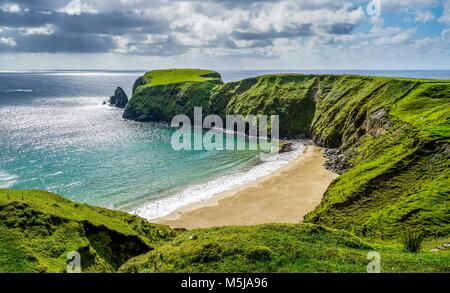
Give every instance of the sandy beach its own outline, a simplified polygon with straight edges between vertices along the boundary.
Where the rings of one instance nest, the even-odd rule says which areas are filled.
[[[320,202],[324,193],[329,185],[338,175],[325,169],[324,164],[323,148],[311,145],[306,147],[304,154],[272,174],[256,181],[218,195],[208,200],[183,207],[166,216],[152,221],[159,223],[166,224],[174,228],[184,228],[188,229],[235,225],[252,225],[268,223],[296,223],[303,220],[304,216],[315,208]]]

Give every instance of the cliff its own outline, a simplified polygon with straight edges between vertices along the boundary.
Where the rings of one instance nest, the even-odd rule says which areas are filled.
[[[149,72],[135,82],[133,89],[133,95],[126,107],[123,114],[123,118],[139,121],[170,121],[172,117],[178,114],[185,114],[192,117],[194,106],[202,107],[207,110],[209,106],[210,95],[214,87],[222,82],[219,74],[212,71],[191,69],[179,69],[177,70],[158,70]]]
[[[176,114],[192,114],[193,106],[204,106],[204,114],[280,114],[281,135],[310,137],[319,145],[333,148],[329,165],[340,170],[341,174],[329,187],[319,207],[307,216],[304,224],[288,225],[277,224],[248,227],[227,227],[186,231],[175,231],[165,226],[152,224],[141,218],[123,213],[72,202],[54,194],[40,191],[0,190],[0,271],[33,272],[39,271],[60,272],[65,270],[67,253],[77,251],[81,254],[83,271],[170,272],[366,272],[367,252],[375,250],[383,254],[383,272],[449,272],[450,251],[429,252],[434,248],[450,241],[450,81],[441,81],[377,77],[291,74],[262,76],[224,84],[216,72],[184,69],[180,70],[151,71],[137,80],[133,89],[133,95],[124,112],[124,117],[141,121],[163,120],[168,121]],[[399,242],[407,231],[419,231],[426,239],[422,251],[414,254],[405,252]]]
[[[137,87],[136,92],[125,112],[124,117],[128,117],[131,109],[139,108],[138,120],[158,120],[169,121],[176,114],[191,114],[194,106],[204,106],[204,115],[213,113],[221,115],[278,114],[280,118],[280,135],[291,137],[310,137],[319,145],[337,149],[338,158],[330,161],[342,175],[330,186],[320,206],[305,219],[310,222],[353,231],[359,235],[368,235],[381,238],[396,237],[406,229],[418,229],[427,235],[440,236],[450,235],[450,180],[448,174],[450,167],[450,82],[412,79],[357,76],[281,74],[261,76],[230,83],[223,83],[219,80],[176,81],[176,83],[152,83],[152,79],[146,77],[147,82]],[[159,72],[152,71],[145,76],[159,76]]]

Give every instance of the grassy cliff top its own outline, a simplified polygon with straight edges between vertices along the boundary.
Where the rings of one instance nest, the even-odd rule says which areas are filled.
[[[83,271],[94,272],[114,271],[129,258],[149,251],[159,242],[174,236],[174,232],[167,226],[152,224],[141,218],[125,213],[72,202],[58,195],[43,191],[27,190],[10,190],[0,189],[0,272],[64,272],[66,268],[66,257],[72,251],[80,252]]]
[[[221,81],[220,75],[216,72],[211,70],[193,69],[167,69],[163,70],[154,70],[146,73],[144,76],[147,82],[144,86],[153,86],[170,84],[184,82],[192,82],[217,81]]]

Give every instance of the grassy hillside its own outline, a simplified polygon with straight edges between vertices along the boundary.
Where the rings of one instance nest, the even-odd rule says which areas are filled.
[[[172,70],[157,70],[148,72],[135,83],[133,91],[133,96],[127,105],[124,111],[123,117],[127,119],[131,119],[139,121],[170,121],[176,114],[185,114],[193,118],[193,107],[202,107],[208,112],[211,93],[218,84],[223,84],[219,74],[213,71],[193,69],[174,69]]]
[[[445,236],[450,234],[450,141],[450,83],[409,80],[388,80],[378,79],[380,86],[346,87],[351,92],[351,96],[338,96],[341,87],[333,87],[318,104],[322,106],[313,123],[312,128],[315,133],[317,140],[340,146],[348,160],[350,168],[332,183],[319,207],[307,217],[308,221],[338,228],[343,228],[358,234],[386,238],[395,237],[407,229],[420,231],[426,235],[435,236]]]
[[[367,252],[375,250],[381,254],[382,272],[399,271],[418,272],[423,271],[450,272],[450,250],[438,252],[428,252],[429,249],[450,241],[450,238],[435,240],[426,244],[420,253],[405,253],[400,244],[395,242],[387,242],[371,244],[345,231],[326,228],[322,226],[307,224],[286,225],[280,224],[265,225],[250,227],[228,227],[187,231],[175,231],[165,226],[152,224],[143,219],[121,212],[75,203],[51,193],[40,191],[0,190],[0,272],[64,272],[66,268],[66,257],[69,252],[77,251],[81,254],[82,272],[114,272],[118,270],[122,272],[365,272],[368,263]]]
[[[374,250],[381,253],[383,272],[450,272],[450,250],[435,252],[428,251],[450,241],[450,81],[354,76],[281,74],[262,76],[224,84],[217,73],[197,70],[151,71],[137,80],[133,89],[133,95],[124,112],[124,117],[141,121],[169,121],[176,114],[192,115],[194,106],[202,106],[205,114],[280,115],[282,136],[308,136],[320,145],[338,149],[331,161],[342,174],[328,188],[320,205],[305,218],[306,224],[286,225],[279,224],[248,227],[227,227],[186,231],[174,231],[165,226],[151,224],[141,218],[123,213],[71,202],[48,192],[0,190],[0,271],[64,271],[67,252],[75,251],[81,252],[83,271],[172,272],[365,272],[367,263],[367,252]],[[405,232],[418,233],[426,239],[422,249],[419,253],[406,253],[401,244]]]
[[[318,75],[281,74],[256,77],[230,83],[197,82],[194,87],[190,82],[179,84],[175,87],[150,87],[132,97],[130,108],[140,108],[139,113],[144,113],[148,120],[169,120],[176,114],[184,113],[190,115],[194,106],[202,106],[205,114],[215,113],[223,116],[237,114],[245,115],[276,114],[280,116],[280,136],[294,136],[311,137],[317,144],[332,148],[339,148],[341,153],[342,175],[330,186],[320,206],[305,219],[310,222],[351,231],[358,235],[382,238],[395,238],[406,229],[416,229],[429,236],[445,236],[450,234],[450,187],[449,181],[450,157],[450,82],[428,80],[340,75]]]
[[[149,87],[154,86],[171,84],[185,82],[194,82],[217,81],[221,81],[220,75],[214,71],[209,70],[195,69],[169,69],[165,70],[157,70],[151,71],[145,74],[143,78],[147,81],[142,87]]]
[[[280,116],[280,135],[285,136],[307,136],[315,110],[314,97],[315,90],[317,87],[317,80],[315,76],[311,75],[269,75],[247,79],[237,82],[225,84],[215,88],[211,96],[210,108],[210,112],[221,114],[222,116],[239,114],[246,116],[251,114],[256,115],[260,114]]]
[[[366,272],[369,261],[367,257],[369,251],[377,251],[381,258],[381,271],[386,272],[450,272],[450,251],[433,252],[405,253],[397,243],[377,244],[369,244],[347,232],[325,228],[321,226],[306,224],[287,225],[279,224],[273,224],[250,227],[228,227],[208,229],[199,229],[180,233],[175,239],[163,244],[149,253],[133,258],[119,269],[123,272]]]
[[[86,272],[106,272],[114,271],[131,257],[144,253],[151,250],[162,241],[170,239],[176,234],[166,226],[152,224],[140,218],[121,212],[109,210],[72,202],[57,195],[41,191],[31,191],[9,190],[0,189],[0,272],[64,272],[66,268],[66,258],[69,252],[76,251],[80,252],[82,269]]]

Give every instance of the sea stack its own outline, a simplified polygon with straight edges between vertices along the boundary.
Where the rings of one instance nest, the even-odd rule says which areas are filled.
[[[126,94],[122,88],[121,87],[117,87],[115,91],[113,96],[110,97],[109,101],[110,105],[120,108],[125,108],[128,102],[128,98]]]

